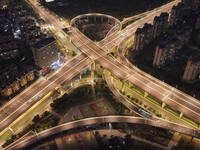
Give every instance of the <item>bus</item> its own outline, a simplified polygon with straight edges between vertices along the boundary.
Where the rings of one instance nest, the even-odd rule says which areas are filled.
[[[147,112],[142,109],[138,109],[138,112],[143,116],[150,119],[152,118],[152,115],[151,114]]]

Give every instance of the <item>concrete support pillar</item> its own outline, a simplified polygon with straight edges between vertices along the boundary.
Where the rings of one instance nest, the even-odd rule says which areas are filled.
[[[122,92],[124,92],[124,82],[122,82]]]
[[[102,79],[106,80],[105,79],[105,69],[103,69],[103,74]]]
[[[148,94],[145,90],[144,95],[145,99],[148,95]]]
[[[183,115],[183,113],[180,113],[179,117],[181,118]]]
[[[80,81],[82,78],[82,73],[80,71]]]
[[[111,81],[113,84],[113,76],[111,76]]]
[[[71,81],[71,83],[71,88],[73,85]]]
[[[190,143],[191,142],[193,142],[194,136],[193,137],[192,135]]]
[[[101,17],[101,23],[103,21],[103,17]]]
[[[60,90],[60,94],[63,95],[64,95],[65,92],[64,91],[61,87]]]
[[[94,60],[93,67],[94,71],[96,68],[96,64]]]
[[[166,105],[163,101],[162,106],[163,109]]]
[[[129,89],[132,85],[132,84],[129,80],[128,83]]]
[[[133,113],[133,111],[134,110],[130,109],[130,113]]]
[[[87,21],[89,22],[89,17],[87,17]]]
[[[94,16],[94,22],[96,22],[96,16]]]

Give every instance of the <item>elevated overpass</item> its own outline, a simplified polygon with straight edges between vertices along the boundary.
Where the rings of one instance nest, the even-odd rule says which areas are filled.
[[[180,125],[169,122],[165,120],[152,120],[144,118],[127,116],[106,116],[102,117],[96,117],[84,119],[79,120],[66,123],[52,128],[44,131],[32,136],[25,138],[13,145],[11,145],[5,148],[5,150],[19,150],[27,148],[33,144],[44,140],[59,133],[75,128],[84,126],[88,125],[104,123],[119,123],[123,122],[126,123],[141,124],[153,126],[167,129],[182,133],[188,135],[199,138],[200,134],[198,130],[188,128]]]
[[[183,93],[161,81],[157,80],[152,80],[153,78],[148,76],[143,72],[138,69],[132,70],[134,68],[129,68],[120,63],[115,59],[107,54],[108,53],[104,51],[103,46],[101,48],[101,44],[105,44],[106,40],[108,43],[108,40],[106,39],[98,43],[98,45],[89,39],[78,30],[76,28],[72,27],[71,26],[69,35],[72,40],[76,45],[78,47],[94,61],[102,65],[103,67],[111,72],[115,75],[120,79],[124,81],[128,81],[132,83],[145,91],[158,99],[162,101],[171,107],[188,116],[198,122],[200,122],[200,107],[198,100],[197,100],[190,96],[184,93]],[[160,9],[156,12],[151,13],[151,16],[147,16],[138,21],[135,25],[138,25],[137,27],[135,26],[129,29],[129,33],[131,29],[131,32],[135,31],[139,25],[140,26],[147,22],[152,22],[154,17],[161,12],[168,10],[170,9],[166,6],[161,9]],[[114,40],[116,39],[121,41],[124,37],[119,36],[114,39],[111,39],[112,42],[117,44],[118,43]],[[127,28],[125,32],[126,34],[127,32]],[[128,36],[127,33],[126,36]]]

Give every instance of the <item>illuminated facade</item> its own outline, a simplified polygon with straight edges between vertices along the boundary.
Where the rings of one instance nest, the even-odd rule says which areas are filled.
[[[49,66],[53,63],[58,60],[58,56],[59,50],[55,40],[53,37],[49,37],[51,38],[47,38],[38,42],[37,44],[33,46],[32,50],[35,62],[36,65],[42,68]]]

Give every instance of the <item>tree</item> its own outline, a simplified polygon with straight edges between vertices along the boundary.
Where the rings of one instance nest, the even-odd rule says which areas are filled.
[[[131,148],[133,145],[133,139],[131,139],[131,135],[130,134],[126,134],[125,139],[124,137],[125,146],[127,149]]]
[[[32,122],[37,123],[38,123],[40,119],[39,115],[36,115],[32,120]]]

